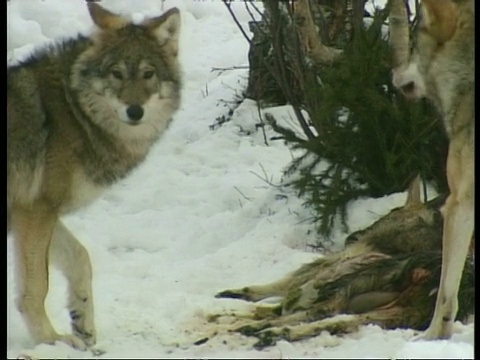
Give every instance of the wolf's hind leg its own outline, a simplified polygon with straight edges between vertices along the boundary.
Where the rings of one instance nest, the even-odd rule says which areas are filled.
[[[252,286],[248,286],[243,288],[235,289],[231,289],[223,291],[215,295],[216,298],[227,298],[242,299],[248,301],[254,302],[262,300],[270,297],[279,296],[284,296],[287,292],[291,283],[291,279],[288,277],[280,280],[269,284]]]
[[[262,318],[258,320],[253,320],[247,321],[241,324],[234,324],[230,330],[231,331],[240,333],[247,336],[255,336],[263,330],[267,328],[280,327],[295,325],[305,321],[311,321],[311,313],[307,310],[283,316],[275,315],[275,317],[269,318]]]
[[[48,253],[53,229],[57,220],[56,214],[51,211],[45,204],[39,202],[26,207],[14,207],[11,216],[11,225],[14,236],[16,261],[16,272],[18,291],[17,305],[25,320],[29,331],[36,343],[47,343],[52,344],[57,340],[65,342],[74,347],[84,350],[85,346],[79,338],[71,335],[59,335],[54,329],[46,313],[44,303],[48,290]]]
[[[288,341],[296,341],[318,336],[321,332],[326,331],[333,335],[338,335],[350,333],[358,330],[359,326],[371,323],[378,324],[384,324],[389,323],[390,327],[396,327],[397,324],[401,324],[404,319],[402,308],[398,307],[390,307],[390,308],[372,311],[362,314],[357,314],[337,316],[310,322],[293,325],[285,323],[283,326],[276,324],[276,326],[268,327],[252,335],[260,339],[254,346],[258,348],[274,345],[277,340],[284,339]]]
[[[330,318],[306,323],[292,324],[279,325],[270,327],[265,327],[257,332],[249,334],[244,332],[241,334],[258,337],[259,341],[253,347],[260,349],[265,347],[274,345],[279,340],[283,339],[289,341],[296,341],[313,337],[319,335],[322,331],[327,331],[334,335],[349,333],[355,331],[362,322],[363,320],[361,316],[357,315],[349,315],[346,317],[338,318]]]
[[[86,345],[91,346],[95,344],[96,340],[96,331],[94,323],[94,312],[92,290],[92,269],[90,259],[87,251],[65,226],[60,220],[54,230],[50,250],[52,262],[61,270],[68,280],[69,292],[69,300],[68,304],[70,315],[73,334],[82,339]]]

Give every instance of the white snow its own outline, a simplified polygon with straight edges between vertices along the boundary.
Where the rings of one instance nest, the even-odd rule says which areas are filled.
[[[220,0],[155,0],[129,1],[103,0],[101,4],[112,11],[128,14],[137,21],[177,5],[182,13],[181,59],[184,73],[184,92],[182,106],[170,127],[143,164],[134,174],[114,187],[90,207],[66,217],[65,221],[90,252],[94,274],[93,284],[99,358],[307,358],[473,358],[474,326],[457,324],[451,341],[413,341],[415,333],[411,330],[384,331],[376,326],[364,326],[356,333],[341,338],[324,333],[315,338],[295,343],[280,341],[276,346],[260,351],[251,348],[255,340],[235,334],[217,336],[201,346],[191,345],[208,332],[205,315],[227,311],[248,309],[249,305],[241,301],[215,299],[214,295],[220,290],[275,280],[320,255],[313,253],[308,245],[315,243],[314,225],[309,221],[312,215],[293,191],[270,185],[280,183],[283,170],[295,155],[281,141],[264,141],[264,133],[254,125],[260,122],[255,102],[247,100],[237,109],[231,121],[213,130],[209,127],[222,115],[227,116],[229,107],[246,87],[248,71],[244,69],[211,72],[211,68],[226,68],[248,66],[248,45]],[[34,47],[50,40],[90,32],[92,24],[83,1],[44,0],[10,0],[7,4],[7,60],[18,59],[30,53]],[[62,343],[34,345],[15,306],[12,238],[7,241],[7,355],[11,359],[27,355],[38,358],[92,358],[94,353],[75,350]],[[365,226],[405,201],[405,194],[396,194],[383,198],[358,200],[349,207],[351,231]],[[66,282],[57,270],[52,269],[46,307],[53,324],[60,333],[70,331],[66,307]],[[250,19],[242,1],[234,1],[233,7],[243,25]],[[336,229],[333,237],[338,243],[346,236]],[[266,127],[267,139],[275,134]]]

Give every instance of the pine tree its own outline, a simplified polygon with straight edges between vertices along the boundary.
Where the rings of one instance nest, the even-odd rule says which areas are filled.
[[[407,102],[391,83],[391,62],[385,23],[389,9],[380,10],[375,13],[369,26],[364,26],[364,22],[352,21],[351,36],[340,33],[338,40],[326,45],[341,47],[343,51],[341,55],[329,63],[313,61],[307,49],[302,46],[302,32],[295,31],[303,20],[298,18],[292,8],[273,0],[265,0],[267,26],[262,29],[270,34],[263,39],[270,41],[267,60],[262,63],[268,68],[265,74],[270,74],[269,89],[275,81],[286,101],[294,107],[296,114],[304,109],[309,115],[309,122],[299,117],[303,130],[309,125],[316,130],[301,138],[290,130],[276,125],[274,119],[266,119],[291,147],[305,149],[305,154],[292,162],[285,173],[292,179],[287,182],[296,188],[305,201],[305,205],[313,209],[319,233],[324,236],[329,236],[335,219],[339,217],[346,228],[346,206],[349,201],[362,197],[379,197],[405,190],[416,175],[420,174],[424,180],[430,181],[440,194],[448,191],[445,175],[447,140],[438,115],[426,101]]]

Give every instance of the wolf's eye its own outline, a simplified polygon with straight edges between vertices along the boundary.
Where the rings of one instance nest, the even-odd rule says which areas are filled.
[[[111,72],[112,76],[116,79],[121,80],[123,79],[123,75],[120,71],[116,70],[112,70]]]
[[[153,77],[154,73],[154,71],[152,70],[147,70],[149,71],[145,71],[144,75],[143,73],[143,78],[145,79],[149,79]]]

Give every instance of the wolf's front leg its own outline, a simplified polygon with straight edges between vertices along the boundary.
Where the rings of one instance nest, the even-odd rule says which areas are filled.
[[[216,298],[225,298],[242,299],[247,301],[256,302],[270,297],[279,296],[284,296],[287,292],[292,282],[292,278],[289,276],[285,278],[268,284],[262,285],[255,285],[241,288],[237,289],[231,289],[225,290],[215,295]]]
[[[36,343],[53,343],[59,340],[81,349],[85,348],[83,342],[75,336],[68,335],[66,336],[60,335],[55,331],[46,314],[44,303],[48,290],[48,252],[53,230],[57,219],[56,214],[45,204],[40,201],[27,207],[17,206],[12,210],[11,227],[14,235],[16,258],[16,270],[18,293],[17,305],[25,320],[29,330]]]
[[[92,269],[90,259],[87,251],[70,232],[60,220],[54,230],[50,250],[51,260],[63,273],[67,278],[69,286],[69,307],[72,329],[73,333],[84,341],[87,346],[91,346],[95,344],[96,340],[96,331],[94,323],[94,313],[92,289]]]
[[[474,230],[474,158],[473,133],[470,128],[466,128],[463,132],[459,133],[450,142],[447,159],[447,177],[450,193],[442,210],[444,218],[441,277],[434,314],[430,325],[422,338],[427,339],[443,339],[450,338],[458,308],[458,293],[467,254]]]

